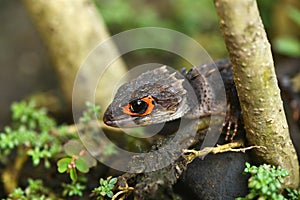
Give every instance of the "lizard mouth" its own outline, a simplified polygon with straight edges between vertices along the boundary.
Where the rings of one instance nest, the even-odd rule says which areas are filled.
[[[130,128],[138,126],[135,122],[135,119],[139,118],[137,117],[132,117],[128,118],[128,115],[126,115],[112,116],[112,115],[110,111],[111,110],[107,110],[104,115],[103,120],[106,125],[114,127]]]

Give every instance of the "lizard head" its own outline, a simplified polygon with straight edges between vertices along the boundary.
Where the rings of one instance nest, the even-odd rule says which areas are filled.
[[[186,81],[180,73],[173,72],[165,66],[143,73],[135,79],[122,85],[117,91],[112,103],[108,107],[104,115],[104,123],[110,126],[117,127],[129,127],[144,126],[171,121],[175,119],[180,118],[188,112],[190,108],[187,102],[188,91],[184,86]]]

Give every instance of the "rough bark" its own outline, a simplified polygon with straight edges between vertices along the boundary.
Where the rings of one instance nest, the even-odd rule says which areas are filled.
[[[90,51],[98,44],[109,37],[108,33],[102,19],[94,5],[90,0],[77,0],[73,1],[67,0],[61,0],[57,1],[53,0],[23,0],[26,6],[35,23],[36,26],[49,50],[51,56],[57,73],[60,80],[61,87],[63,91],[66,102],[71,108],[72,95],[74,80],[77,72],[80,66]],[[126,67],[120,59],[114,62],[110,68],[106,71],[105,80],[105,88],[101,87],[101,91],[96,91],[96,102],[103,106],[107,105],[112,91],[113,91],[114,84],[126,70]],[[99,58],[98,67],[104,67],[99,63],[102,59],[106,59],[112,55],[116,55],[117,51],[114,45],[111,43],[107,48],[98,59]],[[89,70],[86,74],[85,80],[89,80],[89,78],[93,74],[93,70]],[[83,88],[89,88],[92,87],[88,85],[89,81],[85,81]],[[86,96],[84,89],[82,91],[82,99]],[[97,89],[100,90],[99,86]]]
[[[295,150],[289,135],[289,130],[286,119],[275,73],[271,50],[259,13],[255,0],[215,0],[215,4],[219,17],[219,25],[227,46],[232,64],[234,73],[236,86],[241,104],[245,126],[247,141],[252,145],[265,146],[267,150],[263,148],[255,149],[255,155],[263,161],[275,165],[280,165],[289,171],[290,175],[286,180],[286,186],[296,188],[299,183],[299,166]]]

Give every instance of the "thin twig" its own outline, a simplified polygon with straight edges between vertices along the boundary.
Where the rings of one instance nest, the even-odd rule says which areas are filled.
[[[207,147],[201,150],[189,149],[184,149],[183,152],[183,156],[187,161],[188,163],[192,162],[195,158],[199,157],[203,159],[204,157],[210,153],[214,154],[228,152],[241,152],[245,153],[245,151],[255,148],[262,148],[266,149],[266,147],[260,146],[254,146],[244,147],[244,143],[242,140],[238,140],[240,141],[233,142],[226,144],[222,145],[218,145],[215,147]]]

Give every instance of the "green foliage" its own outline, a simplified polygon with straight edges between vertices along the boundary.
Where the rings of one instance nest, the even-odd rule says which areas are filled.
[[[285,36],[287,37],[280,37],[274,40],[274,47],[278,52],[283,54],[286,55],[293,57],[299,57],[300,55],[300,40],[297,39],[297,38],[289,36]]]
[[[58,172],[63,173],[68,172],[72,181],[77,181],[77,170],[82,173],[88,173],[90,168],[95,166],[96,164],[96,160],[88,153],[80,142],[76,140],[70,140],[64,145],[64,149],[67,156],[67,157],[62,158],[57,162]]]
[[[62,185],[64,189],[63,192],[63,196],[70,196],[68,197],[75,196],[82,196],[83,194],[83,190],[87,187],[78,182],[73,182],[70,184],[63,183]]]
[[[94,119],[98,118],[100,113],[100,106],[95,105],[90,102],[86,102],[86,105],[87,109],[83,112],[83,116],[79,119],[79,122],[85,124],[93,120]]]
[[[22,200],[26,200],[27,199],[25,195],[25,193],[21,188],[17,188],[12,192],[14,193],[9,194],[9,198],[8,196],[7,200],[13,200],[17,199],[20,200],[18,199]]]
[[[218,21],[216,12],[213,1],[199,1],[187,0],[165,1],[128,0],[130,1],[116,0],[111,1],[103,0],[94,0],[111,33],[114,34],[130,29],[143,27],[147,26],[168,28],[182,32],[193,37],[203,45],[210,53],[214,57],[226,56],[226,49],[218,31]],[[298,38],[299,34],[283,35],[279,35],[275,31],[282,29],[281,24],[275,20],[279,20],[284,12],[293,21],[300,26],[300,12],[295,6],[283,7],[284,3],[278,0],[264,0],[257,1],[262,19],[269,36],[276,36],[270,39],[276,53],[294,57],[300,56],[300,42]],[[283,27],[293,29],[296,27]],[[292,5],[289,1],[285,3]]]
[[[50,167],[49,159],[56,155],[62,151],[62,138],[67,135],[60,134],[60,138],[51,136],[52,129],[57,127],[57,126],[54,120],[48,116],[45,109],[39,109],[35,108],[35,104],[32,102],[28,103],[24,101],[22,102],[12,104],[12,116],[13,122],[12,126],[5,127],[4,132],[0,133],[0,159],[5,160],[5,157],[11,153],[14,148],[19,147],[23,149],[24,146],[26,150],[26,154],[32,158],[33,164],[35,166],[37,166],[43,158],[45,167]]]
[[[257,1],[258,6],[260,11],[260,13],[265,29],[267,30],[271,29],[272,25],[272,21],[274,16],[273,15],[274,13],[272,12],[274,8],[278,2],[280,0],[264,0],[262,1]]]
[[[69,132],[65,126],[58,126],[53,119],[48,116],[46,110],[42,108],[36,108],[34,103],[22,101],[22,102],[12,104],[12,114],[13,122],[11,126],[7,126],[1,134],[0,132],[0,161],[4,164],[9,162],[11,158],[11,155],[16,156],[16,160],[24,155],[32,158],[33,167],[39,165],[41,161],[44,161],[44,165],[47,169],[51,167],[50,160],[56,160],[60,157],[61,159],[57,162],[58,172],[62,173],[66,172],[70,174],[72,182],[71,184],[63,184],[63,196],[82,196],[82,192],[86,187],[79,182],[78,181],[78,172],[84,173],[88,173],[89,169],[96,165],[96,160],[88,153],[79,140],[77,135]],[[17,188],[9,195],[8,199],[49,199],[51,191],[44,187],[40,180],[35,180],[28,179],[29,184],[25,189]],[[92,118],[92,114],[99,113],[99,107],[91,104],[87,104],[88,108],[84,113],[82,120],[82,123],[88,123]],[[14,151],[18,154],[13,154]]]
[[[146,6],[140,7],[140,12],[136,12],[135,10],[140,4],[140,2],[136,2],[133,6],[132,2],[119,0],[110,1],[94,0],[94,1],[99,9],[105,20],[107,24],[111,25],[116,32],[130,28],[133,28],[145,26],[150,23],[154,26],[163,26],[166,24],[161,21],[158,15],[153,8]],[[139,13],[143,13],[142,15]],[[116,11],[118,12],[111,12]]]
[[[291,19],[299,26],[300,26],[300,10],[297,10],[296,7],[289,7],[288,10],[288,14]]]
[[[284,169],[279,166],[278,167],[272,166],[265,164],[258,166],[252,166],[248,163],[246,163],[246,167],[243,173],[247,173],[252,174],[248,182],[249,194],[244,197],[237,198],[237,200],[245,200],[258,199],[265,200],[269,199],[278,200],[288,200],[283,194],[285,190],[281,187],[284,183],[284,178],[289,176],[288,172]],[[291,199],[299,199],[299,191],[287,189],[287,196]]]
[[[289,200],[299,200],[300,198],[300,190],[293,189],[287,188],[286,191],[287,191],[287,195]]]
[[[62,173],[66,172],[69,168],[69,164],[72,162],[72,158],[66,157],[68,158],[63,158],[58,161],[57,164],[58,168],[58,172]]]
[[[50,161],[49,163],[48,158],[51,158],[52,156],[51,152],[48,149],[46,145],[44,149],[42,149],[36,146],[34,149],[32,149],[28,150],[27,155],[31,156],[32,157],[33,165],[35,166],[39,165],[40,161],[40,159],[44,158],[45,160],[44,164],[46,168],[49,168],[50,166]]]
[[[98,196],[97,199],[102,199],[106,196],[110,198],[112,198],[114,194],[113,194],[112,190],[114,189],[115,185],[117,182],[117,178],[115,178],[109,177],[105,180],[101,178],[100,181],[100,186],[94,189],[93,192],[94,193]]]
[[[38,180],[28,179],[28,185],[23,191],[21,188],[17,188],[8,196],[7,200],[18,200],[37,199],[41,199],[39,200],[48,199],[52,199],[54,200],[58,198],[52,193],[50,189],[46,188],[41,180]]]
[[[300,55],[300,41],[298,37],[294,35],[288,35],[286,36],[282,36],[275,39],[273,43],[275,50],[284,55],[290,56],[293,57],[299,57]],[[286,11],[288,14],[288,15],[293,22],[299,26],[300,26],[300,11],[293,7],[288,7]]]
[[[118,0],[111,1],[99,0],[94,0],[95,3],[109,28],[115,33],[130,29],[131,28],[136,28],[148,26],[153,26],[169,28],[191,35],[195,35],[202,31],[213,29],[217,28],[217,15],[215,11],[213,2],[209,1],[178,0],[175,2],[154,2],[135,0],[128,1]]]
[[[24,125],[27,129],[32,130],[36,130],[42,132],[47,132],[56,125],[55,121],[47,116],[47,113],[45,109],[36,109],[35,103],[34,102],[30,102],[28,103],[24,101],[21,102],[12,104],[12,119],[20,125]]]
[[[73,182],[77,181],[77,170],[83,173],[87,173],[89,171],[89,167],[86,162],[82,159],[75,156],[73,157],[67,157],[60,159],[57,163],[58,168],[58,172],[62,173],[67,172],[70,174],[70,177]]]

